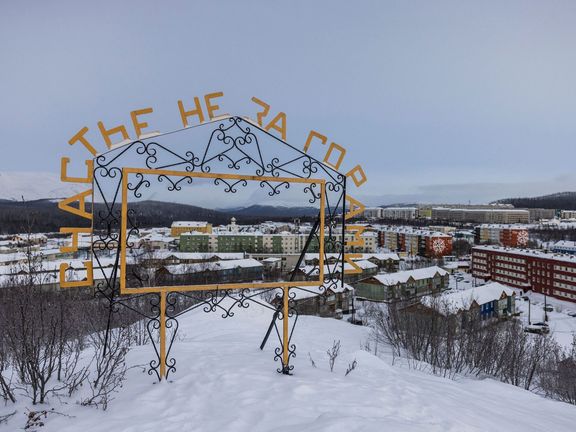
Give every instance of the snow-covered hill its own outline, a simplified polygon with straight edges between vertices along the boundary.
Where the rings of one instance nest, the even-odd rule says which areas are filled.
[[[42,172],[0,172],[0,199],[21,201],[23,199],[27,201],[42,199],[61,198],[67,197],[86,189],[86,185],[61,182],[59,177],[56,173]]]
[[[51,432],[103,431],[107,432],[158,431],[170,432],[251,431],[306,432],[329,431],[507,431],[573,431],[576,407],[546,399],[522,389],[490,380],[461,379],[453,381],[392,364],[392,359],[384,354],[377,357],[359,348],[368,336],[368,329],[332,319],[300,316],[295,336],[298,356],[293,377],[276,374],[277,363],[273,362],[273,343],[262,352],[257,349],[270,318],[270,312],[253,304],[247,309],[234,309],[235,317],[223,320],[218,313],[207,314],[199,310],[181,317],[180,338],[175,343],[174,355],[177,360],[177,370],[170,382],[154,383],[153,378],[136,368],[130,370],[127,382],[107,411],[70,404],[61,404],[53,397],[51,407],[74,418],[59,415],[49,416],[42,431]],[[152,357],[152,347],[133,348],[128,361],[133,365],[145,365]],[[342,350],[334,371],[330,373],[326,352],[334,339],[341,340]],[[358,368],[345,377],[345,369],[356,358]],[[316,367],[312,366],[308,354],[315,360]]]

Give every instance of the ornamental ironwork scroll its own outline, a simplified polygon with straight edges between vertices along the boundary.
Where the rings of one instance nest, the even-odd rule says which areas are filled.
[[[277,371],[288,375],[294,367],[289,363],[296,353],[293,335],[298,316],[295,301],[299,290],[324,295],[344,282],[344,252],[346,176],[267,132],[247,119],[230,116],[218,120],[174,132],[132,142],[113,149],[94,158],[93,185],[95,203],[104,204],[94,208],[92,252],[96,294],[102,298],[112,314],[127,310],[147,320],[146,327],[156,355],[149,365],[149,374],[163,380],[176,370],[176,361],[171,354],[178,328],[178,318],[185,313],[200,308],[205,312],[217,312],[225,319],[234,316],[234,311],[255,303],[272,311],[273,319],[270,328],[277,337],[279,346],[274,350],[274,360],[281,363]],[[130,254],[139,247],[134,240],[142,229],[136,211],[130,207],[131,200],[142,197],[143,191],[159,187],[165,195],[179,193],[200,180],[225,194],[236,194],[251,183],[266,191],[268,196],[275,197],[297,188],[303,195],[305,204],[319,206],[319,213],[305,247],[314,244],[319,258],[314,266],[306,268],[305,280],[267,281],[237,283],[151,284],[148,277],[131,273]],[[299,270],[307,249],[303,248],[292,276]],[[129,278],[138,283],[131,285],[126,282]],[[112,270],[103,270],[110,261]],[[111,328],[109,319],[107,338]],[[194,204],[193,195],[188,202]]]

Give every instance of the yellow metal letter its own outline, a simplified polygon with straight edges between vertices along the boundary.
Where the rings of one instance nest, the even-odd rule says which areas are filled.
[[[123,140],[128,140],[129,136],[126,129],[124,125],[120,125],[114,128],[108,129],[110,130],[105,129],[103,122],[98,122],[98,126],[102,136],[104,139],[106,144],[109,149],[113,146],[110,136],[119,133],[121,133],[123,137]]]
[[[84,233],[88,234],[91,233],[91,228],[64,227],[60,227],[60,233],[68,233],[72,234],[72,242],[71,246],[64,246],[60,247],[60,252],[63,253],[76,252],[78,249],[78,237],[79,233]]]
[[[341,146],[333,142],[332,142],[325,156],[323,162],[335,169],[336,170],[338,170],[343,160],[346,153],[346,150]],[[332,164],[329,160],[331,156],[334,149],[337,149],[340,153],[337,160],[336,164]]]
[[[354,235],[354,240],[348,241],[346,241],[346,246],[359,246],[363,247],[365,244],[365,242],[361,235],[366,229],[366,227],[365,226],[355,225],[351,225],[346,227],[347,232],[348,231],[352,231]]]
[[[92,194],[92,189],[84,191],[63,200],[58,203],[58,207],[62,210],[82,217],[87,219],[92,220],[92,213],[87,212],[85,207],[86,203],[86,198]],[[78,202],[79,204],[78,209],[69,205],[74,202]]]
[[[353,169],[346,173],[346,177],[351,177],[356,187],[359,187],[367,181],[367,178],[361,165],[356,165]],[[357,172],[360,176],[360,178],[357,177]]]
[[[345,254],[344,257],[345,264],[348,263],[354,268],[350,269],[346,269],[344,270],[344,274],[355,274],[362,273],[362,269],[351,259],[356,258],[361,258],[363,254]]]
[[[90,159],[85,161],[87,169],[87,177],[84,178],[80,177],[69,177],[67,174],[67,168],[69,161],[70,163],[70,158],[66,157],[61,157],[61,182],[84,183],[91,183],[93,179],[93,160]]]
[[[59,268],[60,278],[60,288],[88,287],[93,285],[93,265],[91,261],[85,261],[84,264],[86,266],[87,276],[87,281],[66,281],[66,272],[69,267],[67,263],[62,263]]]
[[[307,138],[303,151],[307,152],[311,144],[313,138],[317,138],[320,139],[323,145],[327,143],[327,137],[314,130],[311,130]]]
[[[255,97],[252,97],[251,100],[257,104],[264,108],[262,112],[257,112],[257,122],[261,127],[263,123],[263,118],[267,116],[270,108],[270,107],[271,106],[266,103]]]
[[[209,118],[212,119],[215,117],[214,112],[219,109],[220,109],[220,105],[212,105],[211,103],[211,99],[212,99],[225,96],[223,92],[214,92],[216,93],[211,93],[204,96],[207,112]]]
[[[350,201],[350,206],[348,212],[346,212],[345,216],[345,220],[351,219],[352,218],[363,213],[365,209],[365,205],[360,202],[352,197],[348,195],[346,195],[346,201]]]
[[[83,127],[80,131],[69,140],[69,145],[73,145],[78,141],[80,141],[84,146],[93,156],[97,156],[97,152],[95,149],[87,140],[84,136],[88,130],[88,128],[87,127]]]
[[[286,141],[286,114],[283,112],[279,112],[274,118],[273,120],[269,122],[267,126],[264,128],[267,132],[271,129],[273,129],[281,133],[282,140]],[[280,126],[276,123],[280,121],[281,125]]]
[[[142,130],[147,127],[149,126],[147,122],[143,121],[144,122],[139,122],[138,120],[138,116],[146,114],[149,114],[153,112],[153,108],[143,108],[145,109],[136,110],[131,112],[131,117],[133,125],[135,130],[136,136],[139,139],[142,134]]]
[[[188,117],[194,115],[198,116],[199,122],[202,123],[204,122],[204,116],[200,102],[199,97],[194,97],[195,110],[186,111],[183,104],[181,100],[178,101],[178,105],[182,121],[183,127],[188,127],[189,125],[188,121]]]

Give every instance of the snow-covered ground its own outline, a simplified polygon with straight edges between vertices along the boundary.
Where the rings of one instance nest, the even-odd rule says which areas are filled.
[[[546,304],[554,306],[554,311],[547,313],[550,330],[555,339],[563,346],[568,347],[572,344],[573,338],[573,334],[576,334],[576,317],[569,316],[569,313],[576,313],[576,304],[571,302],[564,301],[549,297],[546,298]],[[530,301],[530,319],[531,323],[544,322],[545,313],[544,310],[544,295],[536,293],[529,292],[523,295],[529,297],[529,301],[519,299],[516,303],[517,310],[522,312],[520,318],[525,325],[528,324],[528,306]]]
[[[492,380],[446,379],[392,364],[392,359],[383,352],[378,357],[360,349],[369,336],[369,329],[330,319],[301,316],[294,336],[298,355],[293,361],[295,368],[293,377],[276,374],[277,363],[273,362],[272,338],[263,353],[258,347],[270,318],[270,311],[253,304],[247,309],[234,309],[235,317],[222,320],[219,314],[196,311],[180,318],[180,338],[175,343],[174,353],[178,369],[169,382],[155,383],[152,377],[137,368],[129,369],[127,382],[107,411],[80,406],[69,400],[52,398],[48,407],[72,416],[49,415],[41,431],[52,432],[104,431],[108,432],[185,431],[283,431],[478,431],[573,431],[576,406],[545,399],[528,391]],[[152,357],[152,347],[145,346],[132,349],[128,358],[130,365],[146,364]],[[25,406],[19,401],[18,413],[7,425],[0,425],[0,431],[20,430],[25,422]],[[342,347],[334,372],[330,373],[326,351],[335,339],[341,341]],[[345,376],[346,367],[356,358],[357,369]],[[313,367],[308,357],[308,352],[317,365]],[[1,406],[0,413],[14,408]]]

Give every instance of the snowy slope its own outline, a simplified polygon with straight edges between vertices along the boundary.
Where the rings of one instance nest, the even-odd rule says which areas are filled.
[[[60,177],[56,174],[47,172],[0,172],[0,199],[21,201],[23,197],[27,201],[40,199],[55,198],[62,198],[70,196],[83,190],[87,189],[86,185],[70,183],[64,183],[60,181]]]
[[[369,334],[367,329],[335,320],[301,316],[295,336],[298,356],[293,377],[276,374],[271,343],[262,353],[258,347],[271,315],[265,310],[252,304],[248,309],[234,309],[236,316],[223,320],[218,313],[193,312],[181,319],[180,337],[174,351],[178,369],[171,382],[155,383],[151,377],[137,369],[130,370],[128,382],[106,412],[73,404],[59,405],[56,399],[51,402],[56,409],[75,417],[52,416],[41,430],[46,432],[111,431],[133,432],[246,431],[308,432],[325,431],[508,431],[573,431],[576,407],[545,399],[516,387],[489,380],[448,380],[392,364],[389,356],[380,358],[359,349]],[[334,339],[341,339],[342,351],[333,373],[329,371],[326,352]],[[151,359],[151,347],[138,347],[129,354],[130,364],[145,364]],[[346,366],[355,358],[359,367],[344,377]],[[318,368],[313,368],[308,358],[309,351]],[[11,430],[9,424],[0,430]]]

